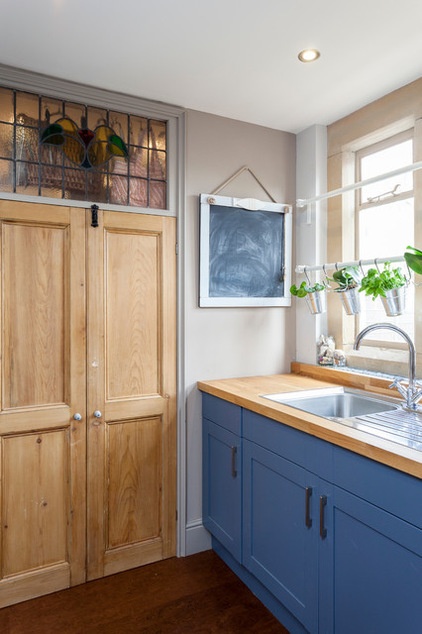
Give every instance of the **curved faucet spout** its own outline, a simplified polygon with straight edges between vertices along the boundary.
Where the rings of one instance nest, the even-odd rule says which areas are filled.
[[[385,329],[393,331],[400,335],[408,344],[409,354],[408,383],[408,387],[406,390],[397,380],[389,387],[396,387],[406,400],[406,406],[411,409],[415,409],[417,402],[422,395],[422,392],[418,391],[416,384],[416,349],[411,339],[407,333],[400,328],[392,324],[386,323],[375,323],[377,324],[372,324],[363,329],[356,337],[353,348],[358,351],[361,341],[366,335],[374,330],[381,329]]]

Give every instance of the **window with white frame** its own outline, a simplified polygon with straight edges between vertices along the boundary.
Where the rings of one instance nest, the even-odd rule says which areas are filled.
[[[414,206],[413,173],[409,171],[394,177],[383,179],[363,187],[356,192],[356,254],[358,260],[385,258],[402,255],[408,245],[414,245]],[[413,129],[362,149],[356,153],[356,176],[358,181],[370,179],[409,165],[413,163]],[[386,317],[380,298],[374,300],[361,293],[361,312],[357,318],[357,329],[359,330],[372,323],[386,322],[395,324],[405,330],[412,339],[414,336],[414,287],[410,283],[406,290],[406,312],[398,317]],[[391,330],[376,330],[365,338],[365,343],[388,348],[402,347],[405,342]],[[400,267],[405,276],[410,277],[405,262],[391,263],[392,268]],[[381,271],[384,265],[380,263],[378,266]]]

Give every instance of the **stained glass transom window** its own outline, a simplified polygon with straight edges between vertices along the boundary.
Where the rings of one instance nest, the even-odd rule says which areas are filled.
[[[28,195],[79,200],[102,203],[163,209],[167,209],[167,123],[163,121],[6,88],[0,88],[0,191]],[[106,162],[90,169],[71,160],[59,145],[40,144],[40,137],[49,124],[64,118],[69,118],[80,127],[94,131],[100,126],[108,126],[121,138],[128,150],[128,157],[113,156]]]

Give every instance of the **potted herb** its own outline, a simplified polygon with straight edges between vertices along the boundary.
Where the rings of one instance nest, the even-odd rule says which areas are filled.
[[[290,293],[294,296],[301,298],[305,298],[311,314],[319,314],[325,312],[326,308],[326,286],[318,282],[312,285],[305,281],[303,281],[298,288],[294,283],[290,288]]]
[[[392,268],[390,262],[385,262],[384,269],[380,271],[374,268],[370,268],[363,280],[362,278],[360,291],[363,292],[374,300],[380,296],[387,316],[396,316],[402,314],[405,309],[405,292],[407,284],[407,280],[400,267]]]
[[[340,269],[335,272],[330,280],[336,283],[338,286],[332,290],[340,294],[341,300],[346,313],[346,314],[351,315],[358,314],[360,311],[360,298],[358,294],[360,278],[360,274],[358,268],[353,266],[348,266]]]

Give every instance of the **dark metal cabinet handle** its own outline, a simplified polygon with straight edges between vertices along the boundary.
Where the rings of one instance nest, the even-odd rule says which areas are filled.
[[[307,528],[311,528],[312,526],[312,519],[310,515],[310,501],[312,494],[312,487],[306,487],[305,490],[305,524]]]
[[[232,445],[231,450],[231,473],[233,478],[237,478],[236,458],[237,460],[237,447]]]
[[[323,496],[320,496],[320,528],[319,530],[321,539],[325,539],[327,535],[327,530],[325,527],[325,507],[327,504],[327,498],[325,495],[321,495]]]

